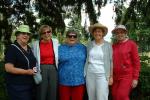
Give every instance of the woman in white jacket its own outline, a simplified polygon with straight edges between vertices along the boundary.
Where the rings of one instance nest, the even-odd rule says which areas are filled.
[[[37,100],[56,100],[57,94],[57,80],[58,82],[57,73],[58,55],[58,40],[52,38],[52,28],[50,26],[46,25],[42,25],[39,30],[40,38],[40,40],[38,41],[33,42],[32,47],[33,52],[37,60],[37,64],[36,64],[38,72],[39,71],[41,71],[42,77],[42,81],[39,85],[37,91]]]

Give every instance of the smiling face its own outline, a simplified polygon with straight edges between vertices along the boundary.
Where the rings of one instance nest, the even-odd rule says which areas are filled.
[[[52,30],[48,28],[43,28],[41,32],[41,36],[42,40],[47,41],[49,41],[51,39],[52,35]]]
[[[23,33],[19,33],[16,37],[17,41],[18,41],[22,44],[27,44],[29,40],[30,36],[30,33],[26,33],[22,32]]]
[[[127,35],[127,32],[125,30],[121,29],[116,29],[114,35],[115,33],[115,36],[118,41],[122,41],[126,39]]]
[[[93,36],[95,40],[102,40],[104,36],[104,32],[101,28],[97,28],[93,30]]]
[[[67,44],[72,45],[76,44],[77,42],[77,34],[75,32],[71,32],[66,35],[66,40]]]

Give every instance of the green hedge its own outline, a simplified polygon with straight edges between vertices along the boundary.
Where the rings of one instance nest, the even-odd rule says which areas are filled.
[[[138,84],[137,88],[134,89],[131,96],[132,100],[150,100],[150,58],[147,56],[142,56],[140,57],[141,63],[141,68],[139,80],[139,84]]]
[[[4,76],[4,63],[2,62],[0,62],[0,100],[8,100],[5,87]]]

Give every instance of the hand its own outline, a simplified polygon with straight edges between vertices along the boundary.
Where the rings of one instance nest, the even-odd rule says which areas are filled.
[[[113,76],[109,77],[109,81],[108,85],[112,85],[113,83],[113,77],[111,77]]]
[[[36,74],[37,70],[37,67],[33,67],[33,70]]]
[[[133,80],[132,83],[132,88],[135,88],[137,86],[138,82],[138,80]]]
[[[27,71],[26,69],[27,75],[34,75],[35,74],[34,70],[30,69],[28,69]]]

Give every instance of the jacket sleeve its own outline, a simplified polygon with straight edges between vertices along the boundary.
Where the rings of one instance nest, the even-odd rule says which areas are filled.
[[[31,43],[31,48],[34,55],[36,59],[36,66],[39,71],[40,71],[40,52],[39,41],[35,41]]]
[[[134,80],[138,80],[139,76],[140,68],[141,67],[140,63],[140,59],[138,53],[138,49],[136,43],[133,42],[132,44],[131,55],[132,59],[133,73],[133,78]]]
[[[89,57],[88,53],[89,55],[89,49],[91,45],[91,41],[89,42],[88,43],[86,47],[86,60],[84,70],[84,77],[86,77],[87,70],[88,66],[88,61]]]
[[[110,77],[114,76],[113,75],[113,65],[112,54],[113,56],[112,44],[110,44]]]

